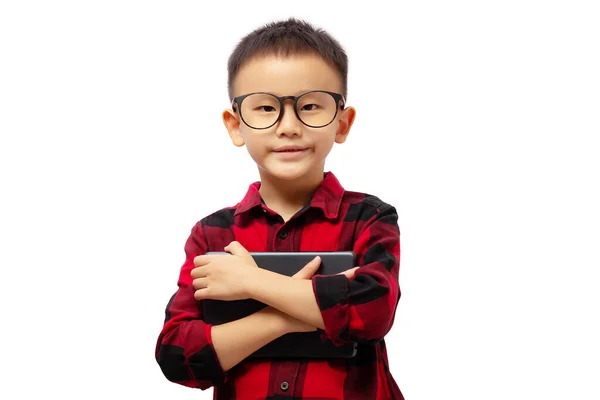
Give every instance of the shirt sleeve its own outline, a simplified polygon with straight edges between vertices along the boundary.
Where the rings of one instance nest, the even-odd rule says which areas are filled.
[[[178,282],[178,289],[169,301],[165,311],[165,321],[157,341],[155,355],[157,361],[165,377],[170,381],[189,387],[205,389],[215,386],[225,381],[226,375],[219,362],[212,342],[211,333],[212,325],[205,323],[202,319],[201,302],[194,298],[193,280],[190,274],[194,266],[193,262],[194,258],[207,252],[207,245],[202,232],[200,221],[194,227],[185,245],[186,259],[180,271]]]
[[[353,251],[355,252],[358,266],[354,279],[350,280],[343,275],[317,276],[312,277],[313,289],[324,321],[325,335],[337,344],[378,341],[388,333],[392,326],[400,293],[398,278],[399,274],[400,248],[400,235],[397,212],[393,206],[384,204],[363,226],[354,243]]]

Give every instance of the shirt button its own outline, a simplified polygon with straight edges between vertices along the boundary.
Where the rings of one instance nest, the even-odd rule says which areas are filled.
[[[288,234],[289,233],[285,230],[280,230],[278,234],[278,236],[282,239],[283,239],[287,238]]]
[[[289,387],[289,386],[288,382],[282,382],[280,386],[280,387],[283,391],[287,391]]]

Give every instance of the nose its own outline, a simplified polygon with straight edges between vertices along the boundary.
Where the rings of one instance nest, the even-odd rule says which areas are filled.
[[[276,134],[280,137],[285,135],[294,136],[302,136],[302,124],[297,117],[294,110],[294,103],[290,100],[286,100],[283,107],[282,112],[281,118],[276,126]]]

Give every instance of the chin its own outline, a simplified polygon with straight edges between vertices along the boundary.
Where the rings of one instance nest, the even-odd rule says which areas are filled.
[[[284,167],[278,166],[273,168],[266,168],[265,172],[270,175],[277,179],[285,181],[292,181],[301,179],[309,174],[310,170],[305,167],[294,166]]]
[[[305,172],[295,171],[277,171],[273,172],[270,172],[271,175],[276,178],[280,180],[287,181],[293,181],[298,180],[305,176],[306,174]]]

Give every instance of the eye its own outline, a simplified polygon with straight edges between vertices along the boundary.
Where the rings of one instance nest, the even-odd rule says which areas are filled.
[[[268,105],[265,105],[257,107],[257,110],[267,112],[272,112],[276,111],[276,108],[272,106]]]
[[[319,107],[315,104],[305,104],[307,105],[303,105],[301,109],[303,111],[313,111],[317,109]]]

